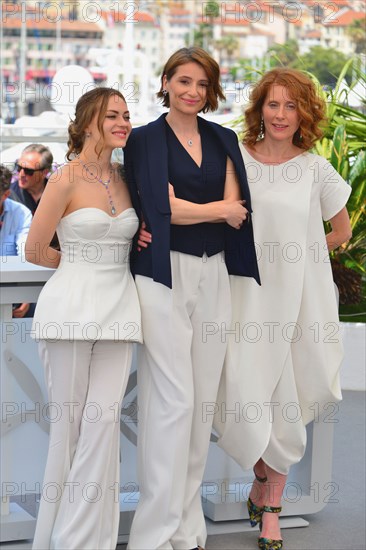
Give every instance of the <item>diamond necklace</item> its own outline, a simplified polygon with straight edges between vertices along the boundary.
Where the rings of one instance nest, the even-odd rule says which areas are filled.
[[[188,139],[184,138],[182,139],[186,139],[186,142],[190,148],[191,147],[193,146],[193,139],[191,138]]]
[[[187,142],[188,146],[191,147],[193,146],[193,140],[192,138],[188,138],[186,142]],[[197,128],[197,133],[199,133],[198,130]]]
[[[192,147],[194,143],[193,140],[193,138],[187,138],[186,136],[182,136],[182,139],[186,140],[186,144],[187,143],[189,147]],[[169,125],[173,132],[179,140],[178,134],[180,133],[178,132],[176,132],[172,126],[170,124],[168,120],[166,120],[167,124]],[[197,135],[199,135],[198,124],[196,129]]]
[[[116,209],[114,205],[112,197],[110,192],[109,185],[111,181],[112,175],[112,168],[110,168],[110,176],[108,180],[107,181],[103,181],[88,168],[88,167],[79,157],[79,161],[90,175],[96,180],[102,184],[105,189],[106,189],[110,206],[112,215],[116,215]]]

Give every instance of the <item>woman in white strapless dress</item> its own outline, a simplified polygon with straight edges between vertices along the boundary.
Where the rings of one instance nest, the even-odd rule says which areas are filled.
[[[27,261],[57,269],[42,291],[37,304],[33,324],[33,335],[39,341],[40,353],[45,369],[49,398],[58,412],[57,420],[51,423],[50,443],[33,549],[46,549],[115,549],[117,541],[119,517],[119,412],[129,375],[133,342],[142,342],[138,296],[129,267],[129,252],[132,239],[138,227],[138,219],[131,205],[129,194],[119,166],[111,164],[112,149],[124,147],[131,131],[128,108],[122,95],[116,89],[98,88],[83,94],[76,107],[75,119],[69,126],[69,149],[67,157],[70,161],[50,178],[32,223],[26,246]],[[62,252],[52,249],[49,244],[56,229]]]

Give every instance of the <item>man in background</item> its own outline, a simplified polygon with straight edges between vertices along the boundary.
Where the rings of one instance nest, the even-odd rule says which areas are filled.
[[[18,174],[18,180],[14,182],[11,187],[13,197],[31,210],[33,215],[38,205],[46,185],[48,175],[52,168],[53,156],[49,148],[41,144],[31,144],[24,149],[20,157],[16,163],[15,167]]]
[[[20,256],[24,259],[24,251],[25,243],[29,230],[32,219],[32,213],[26,206],[9,198],[11,191],[10,189],[12,174],[4,165],[0,165],[0,256]],[[29,315],[30,304],[25,303],[16,305],[13,310],[13,317],[23,317],[28,313]]]

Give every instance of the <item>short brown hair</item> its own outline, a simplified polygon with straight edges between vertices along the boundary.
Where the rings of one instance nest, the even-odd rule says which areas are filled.
[[[290,97],[296,102],[300,123],[299,128],[295,133],[293,137],[293,144],[296,146],[305,150],[309,150],[313,146],[316,141],[322,137],[323,133],[319,126],[325,119],[325,114],[326,110],[324,101],[317,92],[315,84],[307,75],[300,71],[281,67],[272,70],[264,74],[260,80],[256,83],[250,94],[250,103],[245,112],[245,122],[244,137],[243,141],[250,146],[254,146],[257,140],[260,130],[263,104],[272,85],[282,85],[287,89]]]
[[[203,113],[217,110],[218,106],[218,99],[225,100],[225,96],[220,83],[220,68],[216,61],[204,50],[198,47],[190,47],[188,48],[182,48],[177,51],[169,58],[164,67],[161,77],[161,87],[156,96],[162,100],[164,107],[170,108],[169,94],[163,94],[163,83],[164,75],[169,80],[173,77],[178,67],[185,64],[192,62],[196,63],[203,68],[207,76],[209,83],[207,90],[207,100],[205,105],[202,110]]]
[[[85,130],[91,122],[99,109],[97,125],[101,138],[94,149],[99,158],[104,145],[104,135],[102,125],[107,109],[109,99],[115,95],[119,97],[125,101],[124,96],[116,89],[105,87],[98,87],[87,92],[81,96],[77,103],[75,113],[75,120],[70,122],[68,129],[69,134],[68,145],[68,150],[66,156],[69,161],[73,155],[77,155],[81,152],[85,142]]]

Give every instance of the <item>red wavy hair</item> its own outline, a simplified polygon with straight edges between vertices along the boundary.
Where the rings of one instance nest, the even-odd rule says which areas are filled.
[[[311,149],[316,141],[322,137],[323,133],[320,127],[321,123],[325,121],[326,106],[324,101],[317,92],[314,82],[305,74],[297,69],[282,68],[276,68],[264,74],[262,78],[256,83],[250,94],[250,103],[245,112],[245,125],[243,142],[253,147],[257,141],[260,130],[263,104],[271,87],[276,84],[284,86],[288,91],[290,97],[296,102],[297,110],[300,120],[299,128],[295,133],[293,137],[293,144],[298,147],[305,150]]]

